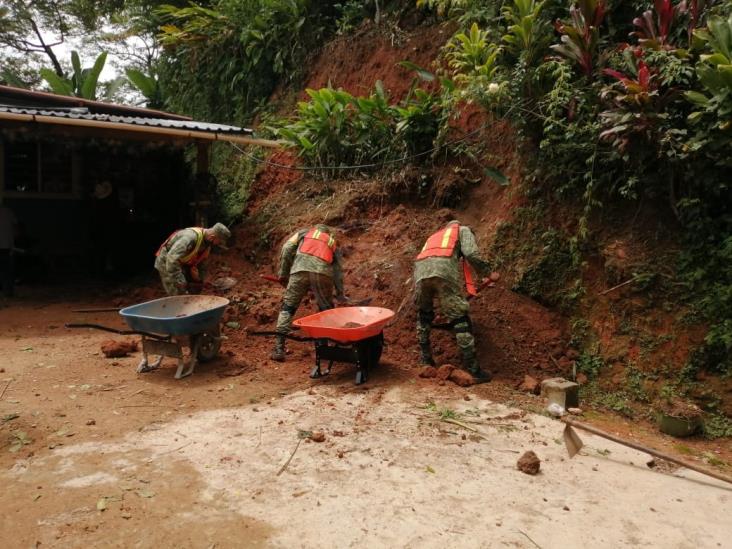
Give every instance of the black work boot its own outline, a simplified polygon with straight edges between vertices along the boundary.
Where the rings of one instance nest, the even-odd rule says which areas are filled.
[[[426,365],[431,366],[435,366],[435,362],[433,358],[430,344],[429,343],[420,343],[420,363]]]
[[[470,373],[474,380],[475,384],[479,384],[489,382],[491,378],[490,374],[479,368],[476,370],[472,370],[468,373]]]
[[[277,335],[276,338],[275,345],[270,357],[273,361],[284,362],[285,360],[285,337],[281,335]]]
[[[491,380],[491,375],[481,369],[478,363],[477,358],[474,354],[469,356],[463,356],[463,368],[470,373],[474,380],[475,384],[485,383]]]

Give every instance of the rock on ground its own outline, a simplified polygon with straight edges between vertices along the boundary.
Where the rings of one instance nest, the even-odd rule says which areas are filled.
[[[443,381],[447,380],[455,369],[454,365],[449,364],[445,364],[437,368],[436,377],[438,381]]]
[[[529,375],[525,375],[522,383],[518,386],[518,390],[535,394],[539,393],[540,384],[538,380]]]
[[[473,377],[467,372],[463,370],[459,369],[454,369],[450,374],[448,379],[454,383],[462,387],[467,387],[473,385],[475,381]]]
[[[541,460],[538,457],[533,451],[527,451],[521,456],[517,462],[517,468],[523,472],[530,475],[535,475],[539,472]]]
[[[101,350],[105,357],[110,358],[114,358],[123,357],[130,353],[138,351],[138,342],[129,340],[115,341],[117,340],[107,340],[101,343]]]

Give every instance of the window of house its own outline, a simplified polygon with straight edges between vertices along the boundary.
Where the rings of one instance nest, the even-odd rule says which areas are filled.
[[[50,143],[4,143],[4,187],[6,191],[31,195],[35,193],[71,195],[73,190],[72,150],[62,144]]]
[[[32,192],[39,192],[38,171],[38,143],[6,143],[4,149],[4,163],[5,167],[4,180],[5,191]]]

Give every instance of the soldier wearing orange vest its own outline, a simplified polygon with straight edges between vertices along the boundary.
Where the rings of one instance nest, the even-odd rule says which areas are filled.
[[[325,225],[320,224],[310,229],[302,229],[293,234],[282,246],[278,274],[280,282],[287,285],[278,317],[276,329],[278,333],[271,358],[280,362],[285,360],[285,337],[290,331],[293,318],[302,300],[309,290],[313,291],[319,311],[333,308],[333,290],[335,286],[337,301],[345,300],[343,288],[343,277],[340,256],[332,229]]]
[[[489,381],[489,375],[479,368],[477,359],[471,321],[469,317],[469,304],[464,294],[463,286],[470,295],[476,293],[466,261],[482,277],[490,274],[490,266],[480,255],[474,234],[469,228],[460,224],[458,220],[454,220],[428,238],[415,263],[415,299],[418,310],[417,330],[422,363],[434,366],[430,342],[430,333],[434,315],[433,300],[438,300],[441,313],[451,325],[461,352],[464,367],[478,381]]]
[[[210,228],[193,227],[179,230],[170,235],[163,243],[156,253],[155,268],[159,272],[164,289],[169,296],[188,293],[190,283],[202,283],[205,277],[205,267],[204,263],[208,257],[213,246],[218,246],[222,247],[231,235],[227,227],[221,223],[217,223]]]

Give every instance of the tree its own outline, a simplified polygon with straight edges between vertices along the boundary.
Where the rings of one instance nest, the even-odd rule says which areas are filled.
[[[124,0],[3,0],[3,5],[0,9],[0,47],[23,56],[38,54],[46,57],[50,62],[56,75],[60,77],[64,77],[64,70],[54,50],[74,34],[83,34],[95,29],[102,17],[110,15],[122,9],[124,5]]]

